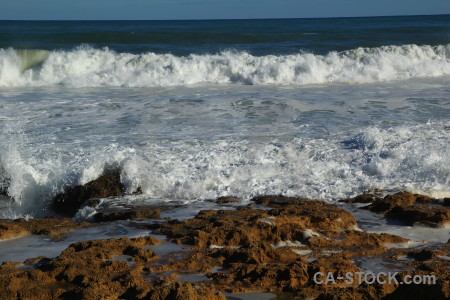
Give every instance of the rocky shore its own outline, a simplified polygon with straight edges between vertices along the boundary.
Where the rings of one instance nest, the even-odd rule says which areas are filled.
[[[233,197],[217,198],[216,203],[231,205],[226,209],[202,210],[195,217],[184,220],[161,218],[160,213],[170,207],[139,207],[106,211],[93,218],[93,222],[111,222],[122,219],[154,219],[155,222],[135,222],[129,223],[140,228],[148,229],[151,235],[135,238],[116,238],[86,241],[73,243],[56,258],[38,257],[19,262],[3,262],[0,267],[0,299],[226,299],[240,299],[232,293],[243,292],[262,292],[271,293],[280,299],[437,299],[450,299],[450,242],[424,244],[416,247],[406,238],[386,233],[371,233],[361,230],[355,217],[347,210],[321,201],[281,196],[261,196],[251,199],[248,205],[237,205],[230,209],[234,203],[239,203],[240,199]],[[383,196],[376,194],[365,194],[342,201],[350,205],[359,204],[358,209],[370,211],[400,222],[406,226],[427,226],[440,230],[450,225],[450,208],[448,199],[441,200],[406,192]],[[0,240],[30,235],[45,235],[59,239],[72,230],[88,227],[94,223],[76,222],[69,218],[53,218],[0,221]],[[76,187],[55,198],[55,207],[64,203],[70,210],[60,210],[70,217],[83,205],[95,205],[93,198],[116,196],[124,190],[115,184],[111,194],[101,191],[110,189],[118,177],[110,176],[99,178],[107,183],[92,182],[82,187]],[[396,270],[394,282],[368,284],[338,280],[321,284],[317,282],[317,274],[329,275],[335,278],[345,278],[346,274],[366,271],[360,262],[369,260],[392,266],[387,271]],[[402,284],[406,276],[433,275],[436,281],[431,284]],[[160,251],[160,245],[173,245],[173,251]]]

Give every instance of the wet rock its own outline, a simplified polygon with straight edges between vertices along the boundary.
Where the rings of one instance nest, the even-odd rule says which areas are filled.
[[[308,230],[312,232],[320,230],[342,231],[357,228],[356,219],[348,212],[320,201],[302,200],[296,198],[295,205],[287,205],[283,207],[278,207],[280,202],[267,202],[268,205],[273,205],[277,207],[271,210],[258,210],[244,207],[236,210],[209,210],[201,211],[195,218],[180,222],[169,222],[161,225],[157,232],[168,235],[173,241],[186,244],[192,244],[200,248],[206,248],[212,245],[229,246],[239,246],[245,244],[258,244],[261,240],[270,243],[276,243],[287,240],[298,241],[306,240],[304,232]]]
[[[416,300],[425,299],[450,299],[450,264],[446,263],[436,262],[434,263],[429,263],[415,266],[416,271],[407,271],[401,272],[398,276],[399,282],[405,282],[405,276],[409,275],[409,282],[416,276],[427,276],[431,281],[426,280],[426,282],[421,284],[401,284],[391,293],[382,299],[391,300],[396,300],[400,299],[403,300],[418,299]],[[435,280],[434,280],[428,276],[434,276]]]
[[[8,196],[8,189],[6,187],[0,186],[0,196]]]
[[[232,196],[222,196],[224,197],[219,197],[215,202],[219,204],[236,203],[243,201],[240,198]]]
[[[126,294],[135,295],[134,299],[145,298],[152,286],[142,278],[142,263],[154,263],[158,258],[151,249],[144,249],[145,246],[158,244],[159,241],[151,237],[142,237],[133,239],[125,238],[89,241],[75,243],[71,245],[57,257],[52,259],[39,258],[25,261],[29,264],[39,262],[35,268],[19,269],[13,265],[5,263],[0,266],[0,299],[57,299],[61,298],[78,299],[117,299]],[[126,261],[113,259],[118,255],[130,255],[135,264],[132,268]]]
[[[375,200],[372,204],[368,206],[368,209],[372,211],[382,213],[386,213],[396,207],[400,207],[409,206],[413,205],[416,201],[418,195],[407,192],[401,192],[394,194],[385,196],[384,198],[379,198]]]
[[[369,233],[360,231],[353,216],[346,211],[324,202],[291,197],[273,196],[256,197],[255,202],[269,206],[271,209],[257,209],[249,207],[239,207],[235,210],[205,210],[198,213],[196,217],[184,221],[172,220],[160,220],[154,228],[158,233],[167,235],[168,239],[179,244],[189,244],[189,248],[158,256],[151,246],[160,243],[155,238],[149,237],[98,240],[74,243],[54,259],[42,257],[25,261],[31,268],[22,268],[16,263],[3,263],[0,269],[0,299],[20,298],[31,299],[225,299],[220,291],[240,292],[259,291],[290,293],[301,298],[340,299],[405,299],[425,294],[394,284],[361,284],[338,281],[329,285],[317,285],[313,279],[317,272],[332,273],[335,278],[345,277],[348,272],[356,273],[362,270],[358,266],[361,261],[385,262],[401,270],[399,277],[409,274],[434,274],[438,277],[436,285],[423,287],[435,299],[449,298],[450,261],[446,259],[450,251],[450,244],[429,246],[418,249],[389,248],[387,244],[404,243],[410,240],[393,235]],[[205,276],[209,279],[201,282],[183,282],[181,274],[193,274]],[[414,207],[418,197],[414,196]],[[429,207],[422,204],[418,207]]]
[[[94,215],[94,222],[102,222],[120,220],[146,219],[156,219],[160,218],[161,209],[152,207],[151,208],[147,207],[136,207],[128,209],[108,209],[100,212]]]
[[[139,187],[131,194],[134,195],[139,195],[143,194],[142,188],[140,187]]]
[[[406,207],[396,207],[390,210],[386,215],[387,217],[399,220],[406,223],[406,225],[423,225],[433,227],[441,227],[450,222],[450,208],[445,207],[433,206],[408,206]]]
[[[253,264],[235,263],[230,268],[225,271],[220,271],[209,275],[216,283],[218,288],[231,292],[245,292],[257,290],[262,291],[268,290],[275,291],[296,291],[301,289],[309,281],[308,268],[308,263],[301,259],[289,264]]]
[[[326,281],[326,277],[330,271],[331,272],[336,282],[331,281],[327,285],[331,287],[336,286],[344,287],[346,286],[357,285],[357,282],[349,283],[344,280],[340,280],[336,278],[345,278],[346,274],[349,273],[356,274],[359,270],[350,259],[346,258],[343,254],[334,254],[327,257],[322,257],[314,261],[309,265],[308,270],[311,285],[315,285],[317,280],[324,282]],[[319,279],[317,273],[323,274]],[[315,274],[316,276],[316,281],[314,281]]]
[[[104,175],[82,186],[77,186],[69,189],[63,193],[56,196],[53,200],[53,208],[55,211],[67,216],[73,216],[82,205],[86,201],[90,199],[99,198],[116,197],[124,195],[124,187],[120,180],[120,174],[117,172]]]
[[[200,283],[176,282],[170,278],[162,278],[157,281],[152,291],[148,295],[147,299],[154,300],[165,299],[182,300],[187,299],[210,300],[226,300],[225,296],[221,293],[216,291],[212,288]]]
[[[446,206],[450,206],[450,198],[444,198],[443,201],[443,205]]]
[[[422,195],[405,192],[401,192],[392,195],[388,195],[383,198],[379,198],[365,208],[378,213],[383,213],[389,218],[398,220],[403,222],[407,225],[423,225],[433,227],[441,227],[450,222],[450,209],[445,206],[439,205],[437,199]]]
[[[311,279],[312,273],[327,270],[335,271],[337,277],[349,271],[360,271],[349,258],[367,255],[379,255],[390,251],[385,244],[407,242],[407,239],[387,234],[366,233],[359,231],[352,215],[346,211],[320,201],[273,196],[264,198],[258,198],[258,202],[275,207],[269,210],[255,209],[246,207],[235,210],[203,210],[194,218],[181,222],[175,220],[161,224],[157,232],[168,235],[173,242],[195,245],[196,254],[159,269],[160,271],[201,270],[210,270],[215,266],[220,265],[225,269],[208,275],[216,284],[219,289],[231,292],[262,291],[298,292],[313,286]],[[315,261],[309,264],[305,257],[311,258]],[[150,268],[152,272],[159,268]]]
[[[277,207],[289,205],[295,205],[301,203],[305,201],[312,201],[312,200],[305,198],[292,197],[288,197],[280,195],[263,195],[259,196],[256,196],[250,200],[258,204],[273,207]]]
[[[439,259],[439,257],[449,254],[444,251],[435,250],[427,249],[421,249],[423,250],[419,250],[411,251],[407,253],[408,257],[412,257],[414,260],[419,261],[425,261],[434,259]]]
[[[392,284],[381,284],[375,283],[371,285],[363,284],[357,287],[351,286],[344,289],[340,287],[337,287],[325,289],[319,294],[316,300],[355,300],[378,299],[385,299],[384,297],[389,294],[393,292],[396,288],[396,286]]]
[[[0,239],[7,239],[30,235],[32,234],[39,235],[46,235],[54,238],[58,238],[68,233],[73,230],[87,227],[91,224],[84,222],[76,222],[69,218],[62,218],[49,217],[42,219],[34,219],[28,220],[24,219],[10,220],[0,220]]]
[[[8,189],[10,185],[10,179],[8,178],[0,178],[0,196],[9,196],[8,191]],[[0,170],[1,172],[1,168]]]
[[[356,197],[348,199],[342,200],[341,201],[341,202],[350,203],[371,203],[377,200],[379,201],[381,198],[374,194],[373,194],[363,193],[365,194],[357,195]]]

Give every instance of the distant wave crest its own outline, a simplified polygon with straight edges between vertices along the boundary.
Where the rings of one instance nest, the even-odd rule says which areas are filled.
[[[406,45],[400,46],[386,46],[374,48],[362,48],[341,52],[331,52],[326,55],[317,55],[309,53],[302,53],[287,55],[254,56],[245,52],[227,51],[217,54],[193,54],[181,57],[170,54],[160,54],[150,53],[140,54],[118,53],[108,49],[95,49],[84,45],[72,51],[53,51],[42,63],[25,70],[22,58],[15,49],[0,49],[0,86],[51,86],[58,85],[74,87],[120,86],[135,87],[169,86],[199,84],[240,84],[259,85],[266,84],[289,85],[301,85],[331,83],[365,83],[450,75],[450,43],[449,45],[431,46]]]

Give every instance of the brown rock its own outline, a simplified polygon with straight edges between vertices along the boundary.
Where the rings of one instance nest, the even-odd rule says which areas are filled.
[[[426,294],[399,285],[391,284],[381,285],[353,284],[341,281],[328,285],[318,285],[313,280],[314,274],[332,272],[335,278],[345,277],[347,272],[356,273],[360,270],[353,261],[359,262],[369,256],[376,260],[389,262],[397,267],[401,264],[409,273],[400,271],[399,276],[422,274],[437,274],[437,285],[422,287],[435,299],[445,299],[449,297],[450,262],[440,257],[449,255],[450,245],[436,245],[418,250],[385,247],[387,243],[401,243],[409,240],[394,235],[369,233],[358,230],[354,217],[346,211],[320,201],[275,196],[260,197],[255,200],[273,208],[267,210],[241,207],[236,210],[207,210],[199,212],[196,217],[185,221],[165,220],[158,224],[157,232],[168,235],[173,242],[191,244],[193,247],[158,257],[150,246],[160,242],[150,237],[95,240],[72,244],[56,258],[50,259],[43,257],[30,259],[25,262],[31,268],[22,268],[16,263],[3,263],[0,267],[0,299],[65,299],[225,299],[219,291],[256,291],[289,292],[300,297],[314,297],[320,299],[394,299],[389,297],[404,299]],[[199,283],[181,282],[179,273],[205,273],[208,279]],[[416,206],[417,196],[414,203],[405,207]]]
[[[120,180],[120,173],[114,173],[103,175],[97,179],[90,182],[82,186],[77,186],[69,189],[65,192],[56,196],[53,200],[53,208],[55,211],[68,216],[73,216],[76,212],[83,204],[87,200],[95,198],[102,198],[124,196],[124,187]]]
[[[360,270],[353,264],[353,262],[341,254],[334,254],[327,257],[322,257],[312,262],[309,266],[308,271],[311,285],[317,284],[314,280],[314,275],[320,272],[323,276],[319,279],[324,282],[325,282],[327,274],[330,272],[333,273],[333,277],[336,282],[330,282],[327,285],[331,287],[336,286],[348,286],[352,285],[356,286],[358,284],[356,281],[352,283],[348,283],[344,280],[339,280],[336,278],[346,278],[346,273],[350,272],[354,274]]]
[[[342,200],[341,201],[341,202],[350,203],[371,203],[377,200],[378,200],[382,199],[373,194],[363,193],[365,194],[357,195],[356,197],[348,199]]]
[[[243,201],[240,198],[232,196],[222,196],[224,197],[219,197],[215,202],[219,204],[236,203]]]
[[[153,263],[158,259],[153,250],[144,248],[145,246],[158,244],[159,241],[151,237],[143,237],[133,239],[125,238],[89,241],[75,243],[71,245],[57,257],[52,259],[40,258],[27,260],[25,264],[33,264],[36,268],[18,269],[18,264],[3,263],[0,268],[0,299],[57,299],[61,298],[78,299],[118,299],[125,295],[133,295],[132,299],[140,299],[145,298],[151,288],[151,284],[143,279],[142,270],[142,264]],[[135,264],[132,268],[126,261],[114,260],[115,255],[130,255]]]
[[[385,213],[389,212],[392,209],[399,206],[401,207],[405,206],[409,206],[414,204],[416,200],[416,195],[408,192],[402,192],[391,195],[388,195],[383,198],[376,199],[374,203],[368,206],[371,211]]]
[[[377,198],[373,203],[367,207],[372,211],[377,212],[386,213],[396,207],[402,207],[411,206],[415,204],[436,204],[437,200],[433,198],[424,195],[409,193],[411,192],[399,192],[399,193],[388,195],[383,198]]]
[[[312,201],[310,199],[294,197],[288,197],[280,195],[260,195],[262,196],[257,196],[251,199],[251,201],[255,202],[257,204],[264,205],[272,207],[277,207],[289,205],[293,205],[304,202],[305,200],[310,201]]]
[[[231,292],[244,292],[257,290],[262,291],[266,290],[275,291],[293,291],[300,290],[303,286],[307,284],[309,278],[308,271],[308,263],[300,259],[290,264],[254,264],[236,263],[232,265],[225,271],[220,271],[209,275],[217,284],[218,288]]]
[[[0,220],[0,239],[7,239],[29,235],[33,234],[38,235],[46,235],[57,238],[68,233],[73,230],[87,227],[91,224],[84,222],[76,222],[68,218],[63,218],[47,217],[43,219],[35,219],[27,220],[23,219],[11,220]]]
[[[392,195],[388,195],[383,198],[376,199],[373,203],[366,207],[372,211],[385,214],[388,218],[396,219],[406,223],[406,225],[412,225],[417,224],[435,227],[440,227],[445,225],[450,222],[450,208],[438,205],[438,201],[435,199],[427,196],[405,192],[401,192]]]
[[[156,232],[168,235],[174,242],[186,244],[192,244],[200,248],[206,248],[212,245],[225,246],[234,246],[258,244],[262,241],[269,243],[276,243],[287,240],[298,241],[307,240],[304,232],[309,229],[313,231],[323,230],[340,231],[357,228],[357,223],[353,216],[348,212],[320,201],[304,200],[293,197],[295,205],[287,205],[278,208],[278,203],[266,202],[277,207],[271,210],[257,210],[245,207],[234,210],[213,210],[201,211],[195,218],[180,222],[175,221],[162,224]]]
[[[449,254],[443,251],[426,249],[421,249],[423,250],[417,250],[408,252],[407,254],[408,256],[413,258],[417,261],[422,261],[433,260],[437,259],[441,256],[445,256]]]
[[[434,276],[436,280],[435,282],[427,282],[423,284],[401,284],[391,293],[382,299],[392,300],[427,299],[440,299],[444,300],[450,298],[450,263],[428,263],[425,265],[418,265],[415,271],[403,272],[399,274],[398,278],[399,282],[404,282],[406,274],[410,276],[409,281],[415,276]]]
[[[94,215],[94,222],[102,222],[120,220],[145,219],[158,219],[160,216],[161,209],[153,207],[135,207],[128,209],[109,209],[98,213]]]
[[[152,300],[168,299],[179,300],[191,299],[206,300],[216,300],[226,300],[225,296],[221,293],[216,291],[212,288],[200,283],[176,282],[169,278],[162,278],[157,281],[152,291],[148,294],[147,299]]]
[[[386,215],[387,217],[399,220],[406,223],[408,225],[412,225],[417,224],[424,225],[432,227],[441,227],[450,222],[450,208],[438,206],[419,206],[415,205],[415,206],[400,207],[396,207],[390,210]]]

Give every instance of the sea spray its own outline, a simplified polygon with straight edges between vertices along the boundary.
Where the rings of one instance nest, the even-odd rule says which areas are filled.
[[[60,85],[74,87],[122,86],[133,87],[146,87],[188,85],[197,84],[300,85],[332,83],[365,83],[382,82],[414,78],[433,77],[450,75],[450,45],[431,46],[405,45],[401,46],[387,46],[372,48],[361,48],[340,52],[331,52],[324,56],[300,51],[296,54],[255,56],[241,51],[225,51],[215,54],[193,54],[186,56],[178,56],[167,54],[144,53],[140,54],[118,53],[107,48],[97,49],[85,45],[70,51],[53,51],[39,67],[34,69],[35,61],[31,60],[26,63],[26,68],[32,68],[22,73],[24,66],[11,49],[0,49],[0,86],[45,86]],[[33,52],[38,59],[47,56],[47,52]]]
[[[328,140],[299,138],[288,141],[265,143],[256,141],[216,140],[205,142],[186,141],[170,142],[166,144],[138,146],[134,149],[117,146],[93,149],[85,152],[72,153],[60,162],[52,158],[52,152],[42,157],[28,149],[1,155],[11,181],[11,195],[20,206],[17,211],[39,215],[54,195],[65,187],[83,184],[98,177],[108,168],[120,168],[122,182],[126,184],[129,194],[140,187],[147,201],[172,201],[189,202],[215,198],[227,195],[235,195],[245,199],[262,194],[279,194],[332,200],[353,196],[364,191],[376,188],[388,191],[419,189],[423,191],[445,191],[450,176],[448,148],[449,133],[440,126],[434,129],[426,125],[409,127],[405,126],[390,129],[366,128],[362,134],[357,132],[347,137],[336,137]]]

